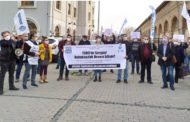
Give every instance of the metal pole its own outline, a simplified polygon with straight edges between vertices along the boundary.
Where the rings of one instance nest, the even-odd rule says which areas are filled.
[[[100,29],[99,31],[100,27],[100,0],[98,2],[98,30],[97,28],[98,32],[97,32],[99,36]]]

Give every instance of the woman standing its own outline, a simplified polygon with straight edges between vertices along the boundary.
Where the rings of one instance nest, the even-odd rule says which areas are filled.
[[[52,62],[52,48],[49,44],[49,41],[47,37],[42,37],[42,42],[39,46],[40,58],[39,66],[40,64],[40,83],[48,83],[47,78],[47,69],[50,62]]]

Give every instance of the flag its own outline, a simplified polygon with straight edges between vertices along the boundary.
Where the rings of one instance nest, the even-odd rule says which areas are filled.
[[[126,17],[125,20],[124,20],[120,30],[119,32],[119,36],[120,35],[123,29],[123,28],[127,22],[127,21]]]
[[[156,15],[156,11],[154,7],[153,6],[149,6],[152,11],[151,24],[151,28],[150,37],[152,41],[154,38],[155,33],[154,30],[155,32],[155,27]]]
[[[190,17],[186,7],[185,1],[184,3],[181,14],[186,20],[187,26],[189,33],[190,35]]]
[[[23,9],[19,10],[16,14],[14,18],[15,30],[16,28],[17,35],[21,35],[25,33],[29,33],[28,23],[27,23],[25,14]]]

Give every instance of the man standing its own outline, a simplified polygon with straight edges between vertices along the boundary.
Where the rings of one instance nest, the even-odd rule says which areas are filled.
[[[125,44],[126,46],[126,57],[123,58],[126,58],[126,66],[124,70],[124,75],[123,80],[124,78],[124,83],[128,83],[128,62],[130,55],[130,50],[131,46],[130,48],[130,43],[127,39],[127,35],[125,35],[123,39],[119,40],[120,45],[121,44]],[[119,69],[118,72],[117,79],[116,83],[120,83],[121,81],[122,73],[122,69]]]
[[[79,45],[90,45],[90,41],[86,39],[88,38],[86,37],[88,36],[84,35],[82,36],[82,40],[80,40]],[[82,75],[82,70],[79,70],[79,75]],[[87,71],[86,69],[84,73],[86,76]]]
[[[0,94],[4,94],[3,93],[4,80],[6,72],[8,71],[9,75],[9,90],[20,90],[14,86],[14,75],[16,60],[15,49],[16,45],[14,41],[11,39],[11,35],[9,31],[5,31],[1,33],[2,38],[3,38],[0,42]]]
[[[168,88],[166,73],[167,68],[168,69],[169,79],[170,84],[170,88],[171,90],[175,90],[174,85],[174,78],[173,73],[174,65],[172,61],[173,55],[174,57],[174,52],[170,45],[168,41],[169,41],[168,37],[166,36],[164,36],[162,42],[163,40],[163,44],[159,45],[157,54],[159,58],[158,63],[160,65],[161,69],[163,82],[163,86],[162,89]]]

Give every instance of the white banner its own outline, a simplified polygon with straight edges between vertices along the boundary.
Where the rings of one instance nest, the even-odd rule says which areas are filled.
[[[131,38],[132,39],[140,39],[140,32],[131,32],[131,36],[130,34]]]
[[[22,8],[21,10],[19,10],[16,14],[14,18],[15,30],[16,28],[17,35],[21,35],[25,33],[29,33],[28,23],[27,23],[24,11]]]
[[[149,6],[152,11],[151,24],[151,30],[150,35],[151,41],[153,41],[155,33],[155,25],[156,15],[156,11],[153,6]]]
[[[64,46],[64,58],[66,62],[67,66],[69,70],[77,70],[81,69],[82,70],[87,69],[85,70],[104,69],[124,69],[126,66],[126,58],[125,60],[126,53],[126,49],[125,44],[112,44],[108,45],[90,45]]]
[[[184,35],[180,34],[174,34],[173,37],[173,39],[181,42],[184,42]]]
[[[185,1],[184,3],[181,14],[186,20],[187,26],[189,33],[190,35],[190,17],[186,7]]]

